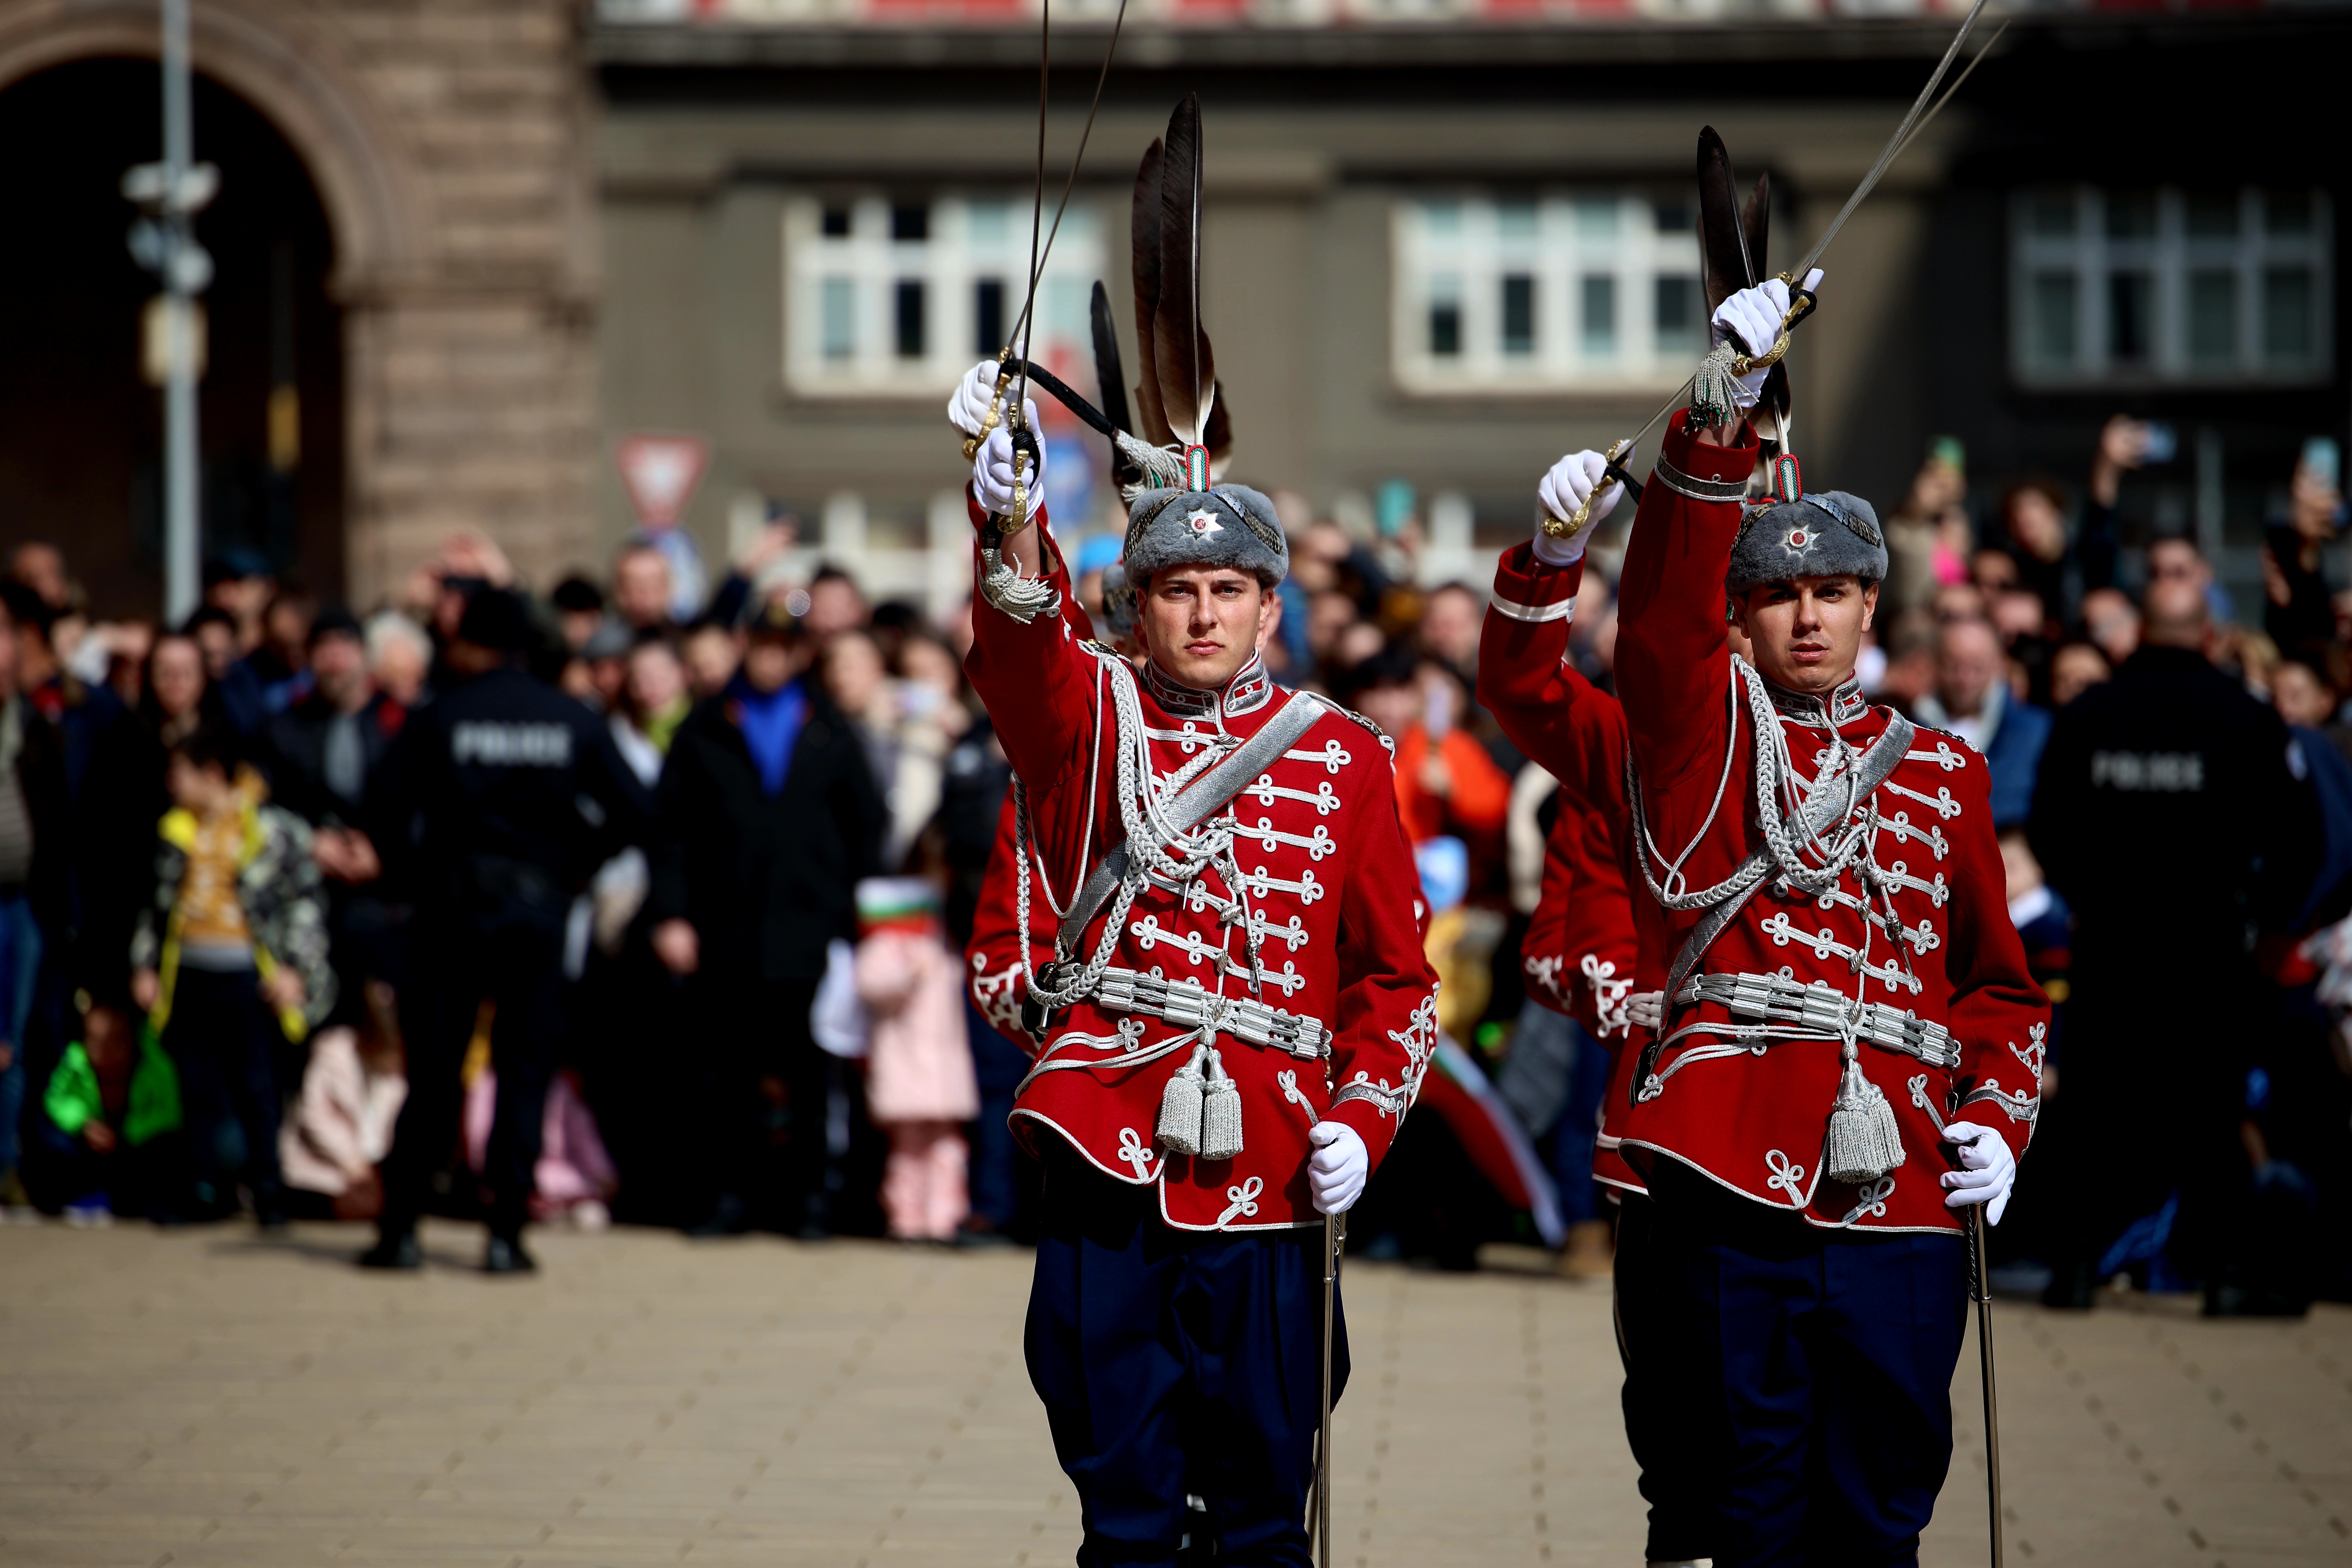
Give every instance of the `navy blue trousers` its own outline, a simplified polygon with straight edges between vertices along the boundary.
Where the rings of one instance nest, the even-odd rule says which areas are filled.
[[[1717,1558],[1722,1535],[1720,1498],[1700,1447],[1692,1441],[1691,1410],[1711,1405],[1717,1394],[1705,1370],[1673,1334],[1672,1290],[1662,1293],[1654,1206],[1645,1194],[1622,1193],[1613,1267],[1615,1325],[1624,1375],[1621,1399],[1629,1446],[1640,1470],[1638,1488],[1649,1506],[1645,1558],[1652,1563]]]
[[[1319,1416],[1323,1227],[1226,1235],[1173,1230],[1159,1218],[1156,1189],[1128,1186],[1094,1171],[1055,1141],[1049,1153],[1042,1230],[1024,1338],[1032,1382],[1045,1406],[1059,1463],[1078,1489],[1085,1535],[1076,1561],[1084,1568],[1171,1565],[1202,1514],[1187,1514],[1188,1492],[1206,1501],[1205,1526],[1220,1542],[1219,1564],[1310,1568],[1303,1519]],[[1334,1396],[1348,1374],[1344,1321],[1335,1326]]]
[[[1692,1361],[1690,1385],[1717,1391],[1680,1413],[1717,1490],[1721,1511],[1716,1568],[1892,1568],[1916,1563],[1918,1542],[1949,1466],[1953,1437],[1949,1388],[1965,1331],[1967,1308],[1964,1245],[1957,1235],[1826,1232],[1727,1192],[1670,1160],[1657,1160],[1652,1273],[1667,1339]]]

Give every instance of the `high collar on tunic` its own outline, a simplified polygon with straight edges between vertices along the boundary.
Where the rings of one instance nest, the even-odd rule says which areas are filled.
[[[1839,730],[1868,714],[1871,706],[1864,699],[1858,678],[1850,678],[1832,690],[1826,697],[1787,689],[1767,679],[1765,684],[1774,706],[1781,715],[1803,723]]]
[[[1262,710],[1274,693],[1274,683],[1259,655],[1255,653],[1220,690],[1202,690],[1176,681],[1150,659],[1144,662],[1144,680],[1154,700],[1170,714],[1178,718],[1212,719],[1222,727],[1226,720]]]

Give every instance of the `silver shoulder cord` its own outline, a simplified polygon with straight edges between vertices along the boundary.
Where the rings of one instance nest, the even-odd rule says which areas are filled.
[[[1030,889],[1034,829],[1025,789],[1015,773],[1015,827],[1019,876],[1015,900],[1022,943],[1018,965],[1028,995],[1047,1008],[1065,1007],[1093,994],[1114,956],[1127,914],[1147,881],[1173,889],[1190,885],[1213,866],[1218,866],[1234,897],[1221,923],[1241,925],[1246,942],[1251,989],[1262,994],[1261,931],[1250,904],[1250,891],[1233,858],[1234,821],[1227,808],[1189,830],[1181,829],[1165,815],[1164,805],[1240,742],[1223,734],[1164,780],[1154,778],[1135,674],[1123,658],[1098,652],[1094,763],[1090,764],[1088,817],[1084,854],[1094,850],[1103,703],[1100,698],[1107,676],[1116,720],[1117,788],[1129,864],[1112,900],[1096,950],[1072,978],[1059,985],[1044,984],[1031,962]],[[1220,993],[1227,967],[1219,965]]]
[[[1874,800],[1864,801],[1860,793],[1861,759],[1834,721],[1828,725],[1834,752],[1808,785],[1796,776],[1785,731],[1760,674],[1736,655],[1731,655],[1733,721],[1728,729],[1724,769],[1707,816],[1682,852],[1669,861],[1652,836],[1632,750],[1628,750],[1626,770],[1629,801],[1641,836],[1643,879],[1662,907],[1680,913],[1711,908],[1747,890],[1775,870],[1789,886],[1819,898],[1832,892],[1849,868],[1864,883],[1864,934],[1855,982],[1857,1001],[1867,994],[1867,952],[1881,924],[1905,973],[1915,973],[1893,899],[1895,887],[1878,868],[1874,849],[1880,824]],[[1739,699],[1743,689],[1755,738],[1755,786],[1759,823],[1769,858],[1749,858],[1727,879],[1701,891],[1688,891],[1682,868],[1711,830],[1721,811],[1736,755]],[[1812,791],[1843,784],[1847,797],[1835,820],[1845,825],[1826,837],[1807,824],[1799,807]],[[1804,838],[1800,843],[1790,832],[1783,814],[1795,817]],[[1874,918],[1866,896],[1875,893],[1884,910]],[[1664,883],[1651,871],[1652,858],[1665,868]],[[1675,999],[1664,999],[1671,1012]]]

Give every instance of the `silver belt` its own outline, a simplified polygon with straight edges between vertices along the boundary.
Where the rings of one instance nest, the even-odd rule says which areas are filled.
[[[1782,974],[1711,973],[1692,978],[1675,997],[1678,1006],[1710,1001],[1725,1007],[1735,1016],[1798,1025],[1825,1039],[1843,1039],[1849,1029],[1856,1039],[1916,1058],[1930,1065],[1956,1070],[1960,1064],[1959,1047],[1945,1026],[1880,1003],[1858,1001],[1822,983],[1802,984]]]
[[[1329,1054],[1329,1031],[1319,1019],[1274,1007],[1250,997],[1219,997],[1193,980],[1174,980],[1113,966],[1104,969],[1092,998],[1107,1010],[1151,1017],[1187,1030],[1209,1026],[1246,1044],[1280,1049],[1302,1058],[1318,1059]]]

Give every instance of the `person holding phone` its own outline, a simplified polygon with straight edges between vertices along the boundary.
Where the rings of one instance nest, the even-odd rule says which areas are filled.
[[[2335,634],[2333,605],[2323,567],[2325,547],[2336,539],[2344,526],[2346,508],[2340,484],[2340,452],[2334,439],[2315,437],[2306,441],[2292,479],[2286,516],[2266,526],[2263,565],[2265,594],[2264,629],[2286,657],[2326,668]]]

